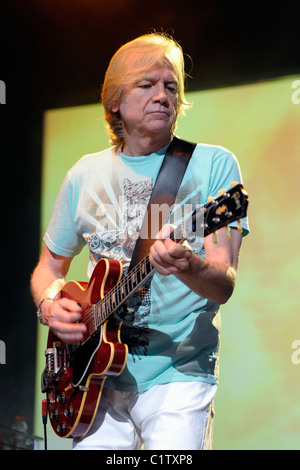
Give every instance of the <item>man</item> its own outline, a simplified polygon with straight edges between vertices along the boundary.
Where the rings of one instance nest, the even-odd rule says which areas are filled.
[[[156,271],[152,279],[129,305],[128,311],[115,313],[123,320],[124,336],[130,352],[124,371],[117,377],[106,379],[97,415],[89,432],[83,439],[74,442],[74,449],[139,449],[143,441],[147,449],[211,449],[213,402],[218,382],[219,306],[229,300],[234,288],[242,236],[234,227],[228,239],[225,227],[218,231],[218,245],[208,236],[202,241],[196,236],[188,249],[168,237],[170,227],[166,224],[151,247],[149,260]],[[44,238],[45,243],[40,260],[32,276],[32,290],[41,321],[66,343],[75,344],[84,338],[85,325],[80,322],[82,312],[75,301],[59,297],[59,289],[63,284],[73,258],[88,243],[90,254],[88,270],[89,277],[98,260],[103,257],[120,260],[127,271],[152,190],[166,151],[173,137],[178,115],[190,106],[184,98],[184,63],[181,47],[169,36],[149,33],[122,46],[113,57],[106,73],[102,93],[102,99],[111,137],[112,147],[101,152],[83,157],[67,174],[59,195],[50,223]],[[230,181],[241,181],[238,162],[230,152],[220,147],[198,144],[193,153],[176,198],[176,209],[204,205],[208,196],[218,196],[218,189],[230,187]],[[176,226],[181,222],[180,210],[173,210],[168,221]],[[113,218],[107,208],[113,205],[120,219]],[[248,232],[247,221],[243,220],[244,233]]]

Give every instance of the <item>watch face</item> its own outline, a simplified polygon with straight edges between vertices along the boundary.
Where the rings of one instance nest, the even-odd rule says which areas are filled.
[[[42,318],[42,316],[41,307],[40,305],[37,311],[37,317],[40,321]]]

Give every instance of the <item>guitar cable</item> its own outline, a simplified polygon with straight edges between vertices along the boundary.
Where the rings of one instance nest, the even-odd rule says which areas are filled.
[[[47,413],[47,408],[48,402],[47,404],[47,399],[43,399],[42,402],[42,418],[44,430],[44,450],[47,450]]]

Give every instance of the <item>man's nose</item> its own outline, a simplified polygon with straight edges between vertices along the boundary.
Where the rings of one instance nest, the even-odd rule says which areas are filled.
[[[155,88],[155,92],[153,96],[153,98],[154,102],[158,102],[162,104],[167,104],[168,101],[166,91],[164,84],[157,84],[157,86],[153,88]]]

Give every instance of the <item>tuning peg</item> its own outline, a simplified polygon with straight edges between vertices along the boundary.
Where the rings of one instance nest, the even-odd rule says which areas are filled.
[[[209,203],[214,201],[216,198],[211,196],[210,196],[206,198],[208,199],[207,200]]]
[[[226,235],[227,239],[230,239],[231,237],[231,231],[229,226],[226,226]]]
[[[214,231],[212,240],[214,244],[218,244],[219,241],[217,232],[215,232]]]
[[[219,196],[221,196],[225,194],[227,192],[226,189],[220,189],[219,191],[218,189]]]
[[[240,233],[243,233],[243,229],[241,221],[242,220],[238,220],[238,223],[237,228]]]
[[[236,185],[241,184],[237,181],[231,181],[230,186],[231,184],[231,188],[235,187]]]

